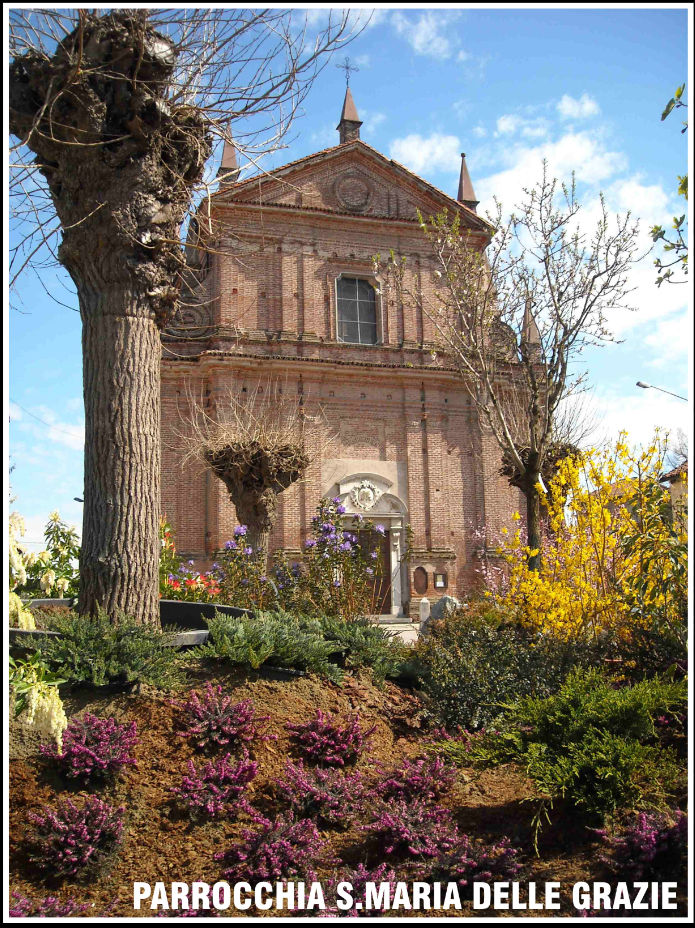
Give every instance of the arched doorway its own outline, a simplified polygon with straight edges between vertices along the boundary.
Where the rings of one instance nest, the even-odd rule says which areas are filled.
[[[374,601],[378,609],[377,614],[392,616],[404,616],[408,614],[408,599],[407,566],[405,559],[405,528],[407,524],[407,508],[403,500],[392,492],[393,487],[390,481],[376,474],[356,473],[339,480],[338,494],[347,516],[359,517],[383,528],[383,534],[379,534],[377,542],[382,563],[385,567],[384,575],[375,587]]]

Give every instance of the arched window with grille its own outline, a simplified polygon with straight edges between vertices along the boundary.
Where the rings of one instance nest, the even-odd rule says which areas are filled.
[[[364,279],[345,277],[340,277],[337,281],[336,291],[337,295],[337,329],[338,341],[350,343],[370,345],[378,344],[376,295],[374,287]]]

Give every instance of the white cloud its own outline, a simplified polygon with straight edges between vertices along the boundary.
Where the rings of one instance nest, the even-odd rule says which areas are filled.
[[[450,58],[456,51],[459,61],[464,61],[467,57],[466,53],[457,48],[458,44],[456,35],[452,33],[450,27],[452,22],[459,18],[459,13],[447,12],[439,10],[422,13],[416,20],[399,11],[393,14],[391,21],[397,33],[407,41],[416,53],[430,57],[444,59]]]
[[[393,141],[390,147],[390,156],[395,160],[403,164],[416,173],[421,174],[426,170],[430,172],[440,170],[452,173],[459,171],[461,162],[460,154],[461,150],[461,142],[457,136],[434,133],[428,137],[424,137],[418,134],[413,134]]]
[[[380,112],[373,112],[365,110],[359,114],[363,121],[363,125],[361,128],[361,134],[372,135],[376,130],[387,118],[385,114]]]
[[[679,428],[688,431],[690,421],[689,404],[654,390],[643,390],[635,386],[628,392],[605,390],[599,386],[595,392],[595,401],[601,417],[601,422],[597,429],[597,443],[614,440],[622,430],[626,431],[632,444],[646,444],[650,442],[657,427],[674,435]],[[637,370],[634,381],[640,378]]]
[[[483,126],[479,125],[474,127],[472,131],[473,135],[477,138],[483,138],[487,136],[487,130]]]
[[[18,428],[23,432],[33,436],[36,441],[41,443],[40,447],[44,450],[51,444],[59,444],[78,451],[82,450],[84,446],[84,422],[74,423],[59,420],[54,410],[42,405],[29,410],[32,416],[31,418],[21,416],[15,419]]]
[[[643,337],[643,344],[649,348],[652,355],[651,359],[647,362],[649,366],[658,369],[687,362],[689,347],[692,343],[692,319],[686,311],[682,311],[664,319],[657,321],[655,325],[650,326],[650,332]],[[639,333],[635,333],[635,337],[639,337]]]
[[[497,119],[496,130],[499,135],[515,134],[518,129],[520,124],[520,117],[510,114],[501,116]]]
[[[578,100],[566,94],[561,98],[556,107],[559,114],[562,119],[584,119],[598,114],[600,110],[598,103],[592,98],[588,94],[584,93]]]
[[[523,188],[534,184],[541,176],[543,159],[548,160],[549,174],[568,181],[574,171],[578,182],[593,185],[610,179],[627,166],[627,159],[622,152],[606,150],[599,135],[582,132],[568,132],[555,140],[549,139],[532,147],[522,142],[511,143],[508,139],[491,153],[495,161],[504,165],[502,170],[474,182],[482,203],[482,210],[491,208],[493,195],[497,197],[507,208],[511,208],[521,197]]]

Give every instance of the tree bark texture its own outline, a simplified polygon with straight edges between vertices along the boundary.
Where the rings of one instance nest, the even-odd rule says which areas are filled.
[[[123,10],[101,16],[80,11],[80,26],[59,44],[52,59],[30,52],[10,64],[10,128],[36,155],[36,164],[46,181],[63,233],[58,255],[76,285],[83,325],[85,425],[85,501],[80,572],[80,612],[91,613],[98,606],[121,610],[141,622],[158,622],[159,424],[159,329],[167,324],[176,306],[184,263],[179,231],[211,147],[206,122],[199,110],[182,104],[171,108],[164,99],[176,61],[172,43],[149,27],[146,10]]]
[[[158,564],[159,550],[160,415],[160,369],[159,332],[149,313],[133,314],[138,299],[130,290],[86,293],[81,291],[85,425],[85,466],[83,533],[81,553],[79,612],[93,615],[99,605],[115,618],[120,613],[135,617],[142,622],[158,622],[159,604]]]
[[[246,541],[253,549],[255,558],[263,567],[267,566],[269,535],[275,523],[278,495],[302,477],[311,460],[299,444],[265,445],[262,440],[251,439],[231,442],[220,447],[204,449],[203,458],[218,478],[222,480],[236,509],[237,517],[247,528]]]

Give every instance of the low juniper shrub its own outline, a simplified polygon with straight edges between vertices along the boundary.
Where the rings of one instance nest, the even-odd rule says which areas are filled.
[[[677,809],[672,815],[656,812],[640,812],[619,832],[611,834],[605,829],[598,829],[594,831],[602,839],[609,853],[600,855],[600,860],[622,880],[655,880],[667,874],[677,873],[686,857],[687,845],[687,815]]]
[[[87,712],[82,717],[71,720],[63,735],[62,752],[54,742],[41,745],[40,750],[42,755],[54,762],[60,771],[67,777],[87,781],[95,780],[117,774],[123,766],[137,764],[136,760],[131,753],[134,746],[139,743],[136,733],[136,722],[121,726],[113,717],[101,718]]]
[[[363,732],[358,715],[354,715],[343,725],[336,721],[330,713],[324,713],[319,708],[314,719],[308,722],[295,725],[287,725],[287,729],[293,736],[303,756],[309,761],[318,765],[342,767],[356,761],[376,727],[375,725]]]
[[[14,891],[11,893],[12,901],[9,907],[9,918],[64,918],[82,914],[91,907],[87,903],[78,904],[72,898],[62,901],[57,896],[49,895],[37,900],[30,899],[19,892]]]
[[[256,816],[255,827],[241,831],[241,841],[228,849],[215,855],[215,859],[224,864],[223,876],[231,882],[243,880],[253,885],[261,881],[273,882],[294,877],[311,880],[315,878],[313,867],[320,862],[326,841],[322,840],[314,822],[309,819],[296,819],[291,813],[271,821],[260,816]]]
[[[35,832],[30,842],[29,859],[46,877],[73,877],[82,873],[88,866],[100,864],[106,855],[115,849],[120,840],[123,828],[124,807],[114,808],[94,795],[87,795],[81,804],[77,804],[70,799],[65,799],[54,808],[44,807],[41,814],[29,813],[28,817],[35,826]]]
[[[372,821],[360,829],[378,840],[380,853],[391,856],[398,856],[416,858],[435,858],[443,851],[447,851],[454,847],[458,840],[458,833],[450,812],[446,809],[428,804],[421,800],[394,800],[377,810]]]
[[[291,811],[299,817],[313,818],[320,825],[341,828],[347,828],[356,815],[363,811],[365,796],[365,783],[362,774],[358,771],[347,772],[339,768],[315,768],[307,767],[301,762],[295,764],[288,762],[283,772],[283,776],[275,781],[276,790],[281,799],[288,803]]]
[[[473,840],[467,835],[462,835],[452,848],[444,851],[435,858],[428,870],[428,878],[436,882],[456,882],[462,887],[472,887],[473,882],[489,882],[514,880],[522,867],[518,860],[518,850],[512,846],[509,837],[504,837],[492,844],[487,844]]]
[[[231,696],[223,695],[222,685],[214,686],[208,682],[202,695],[195,691],[191,692],[187,701],[176,705],[183,711],[186,728],[181,733],[182,737],[190,738],[199,749],[209,751],[225,747],[234,748],[244,742],[249,742],[257,738],[268,738],[259,730],[259,724],[269,721],[269,716],[258,717],[255,713],[255,708],[250,698],[235,704]]]
[[[412,799],[433,800],[438,798],[448,791],[456,780],[457,772],[455,767],[446,763],[440,756],[421,757],[413,761],[406,759],[401,767],[388,775],[375,786],[374,793],[383,800],[396,799],[408,800]]]
[[[188,774],[183,777],[180,787],[172,787],[171,791],[177,798],[178,804],[184,808],[192,819],[205,818],[217,818],[221,816],[234,814],[246,805],[243,794],[256,775],[258,766],[256,762],[249,759],[248,751],[244,751],[242,758],[236,763],[231,762],[229,754],[215,761],[206,763],[199,772],[191,759],[188,763]]]

